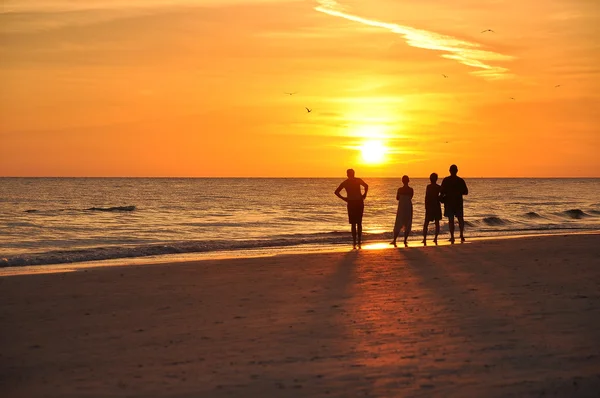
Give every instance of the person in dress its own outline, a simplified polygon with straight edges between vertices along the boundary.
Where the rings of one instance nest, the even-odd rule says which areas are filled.
[[[433,241],[436,245],[440,228],[440,221],[442,217],[440,198],[440,194],[441,186],[437,184],[438,177],[437,173],[432,173],[430,176],[430,184],[426,187],[425,204],[425,219],[423,229],[423,240],[422,242],[425,246],[428,232],[429,223],[433,221],[435,224],[435,236]]]
[[[341,183],[335,191],[334,194],[347,203],[347,207],[349,222],[351,225],[351,229],[353,241],[353,249],[356,249],[358,242],[358,248],[361,249],[362,229],[362,221],[364,209],[364,200],[367,198],[368,186],[362,179],[355,177],[355,171],[352,169],[347,169],[347,179]],[[344,188],[346,192],[346,197],[342,196],[340,193]],[[361,192],[361,186],[364,187],[364,193]]]
[[[398,205],[395,223],[393,231],[393,239],[391,243],[394,247],[398,246],[396,242],[401,230],[404,229],[404,245],[408,247],[407,240],[411,231],[413,211],[412,200],[414,193],[413,188],[408,185],[409,181],[410,181],[408,176],[404,175],[402,179],[403,186],[398,189],[396,198],[398,201]]]

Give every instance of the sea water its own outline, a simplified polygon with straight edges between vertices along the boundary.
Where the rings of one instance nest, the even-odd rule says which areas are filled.
[[[347,246],[351,242],[345,204],[332,193],[343,179],[316,178],[0,178],[0,266],[54,264],[189,253],[218,253],[257,249],[274,251],[309,245],[315,247]],[[499,179],[465,178],[470,192],[465,198],[466,237],[472,237],[600,230],[600,179]],[[400,179],[370,178],[363,222],[364,242],[387,242],[391,237],[397,205],[396,190],[402,185]],[[424,195],[428,179],[414,179],[409,183],[414,189],[414,213],[411,239],[420,241],[424,216]],[[448,237],[447,220],[442,220],[442,237]]]

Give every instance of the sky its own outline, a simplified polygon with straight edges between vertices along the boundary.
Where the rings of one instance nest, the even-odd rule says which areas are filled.
[[[360,177],[424,177],[433,172],[446,176],[449,165],[455,163],[464,177],[600,177],[600,45],[597,28],[600,24],[600,3],[596,0],[548,0],[537,2],[518,0],[412,0],[85,0],[3,0],[0,5],[0,176],[311,177],[342,177],[351,166]]]

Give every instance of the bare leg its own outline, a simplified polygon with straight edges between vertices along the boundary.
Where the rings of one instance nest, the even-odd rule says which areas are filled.
[[[358,223],[358,246],[359,250],[361,248],[362,232],[362,223]]]
[[[438,244],[437,243],[437,239],[439,234],[440,226],[439,220],[435,220],[435,234],[434,243]]]
[[[411,231],[411,226],[405,226],[404,231],[404,245],[407,246],[407,240],[409,235]]]
[[[356,236],[357,238],[356,224],[353,223],[351,226],[352,235],[353,241],[353,249],[357,248],[356,247]]]
[[[393,233],[393,238],[392,242],[389,243],[395,247],[397,246],[397,245],[396,241],[400,231],[394,228]]]
[[[460,235],[461,242],[463,242],[465,241],[464,234],[464,220],[463,216],[457,216],[459,225]]]
[[[454,222],[454,218],[453,216],[448,218],[449,226],[450,238],[450,242],[454,243],[454,235],[455,227]]]
[[[428,231],[429,221],[425,220],[423,228],[423,239],[422,243],[426,244],[426,240]]]

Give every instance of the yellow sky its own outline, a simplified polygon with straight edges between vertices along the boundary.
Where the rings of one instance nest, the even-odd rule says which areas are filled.
[[[428,176],[433,170],[444,176],[450,163],[458,163],[462,176],[600,176],[600,42],[598,38],[600,2],[593,0],[547,0],[538,3],[519,0],[476,1],[318,0],[85,0],[5,0],[0,7],[0,176],[343,176],[347,167],[355,167],[358,176]],[[365,142],[377,142],[388,148],[383,164],[365,164],[360,149]]]

